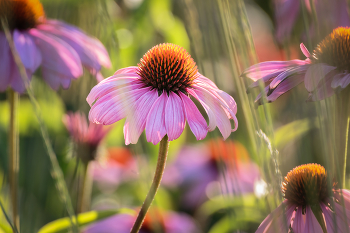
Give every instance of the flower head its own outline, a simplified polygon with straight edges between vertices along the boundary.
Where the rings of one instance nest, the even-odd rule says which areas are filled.
[[[255,81],[249,88],[258,86],[258,82],[261,80],[266,84],[265,91],[268,102],[272,102],[285,93],[303,82],[309,94],[309,101],[322,100],[332,95],[337,91],[344,89],[350,84],[350,65],[349,61],[350,57],[350,28],[337,28],[317,45],[312,54],[310,54],[306,47],[302,44],[300,46],[303,53],[307,58],[306,60],[276,61],[263,62],[248,68],[242,75],[247,77]],[[255,101],[261,104],[261,100],[262,94],[259,94]]]
[[[255,233],[266,232],[296,232],[300,233],[313,232],[325,232],[326,229],[328,233],[339,232],[348,232],[350,224],[350,191],[343,189],[336,189],[335,184],[328,184],[327,173],[322,165],[314,164],[306,164],[297,167],[290,171],[284,179],[282,187],[282,192],[285,199],[281,205],[269,215],[261,224]],[[334,218],[336,221],[336,225],[334,225]]]
[[[110,63],[108,54],[101,42],[87,35],[76,27],[58,21],[46,19],[43,8],[39,0],[0,0],[0,19],[4,19],[7,23],[14,41],[15,47],[23,64],[26,69],[28,78],[31,79],[32,74],[41,66],[42,76],[45,81],[55,90],[62,86],[65,88],[69,87],[72,79],[76,79],[83,74],[83,66],[86,68],[99,79],[103,78],[99,72],[102,66],[109,67]],[[1,24],[0,27],[0,91],[3,91],[10,87],[19,93],[24,92],[25,87],[14,59]]]
[[[212,131],[217,126],[225,139],[229,136],[231,132],[236,130],[238,124],[236,116],[237,108],[235,101],[230,95],[218,89],[214,83],[199,73],[193,59],[182,47],[170,43],[158,45],[149,50],[143,57],[137,67],[130,67],[119,70],[112,76],[104,80],[93,88],[87,98],[91,108],[89,115],[89,120],[95,123],[108,125],[125,118],[124,135],[126,144],[137,142],[142,132],[146,128],[146,136],[148,141],[157,144],[167,134],[170,141],[179,137],[183,132],[186,120],[190,128],[198,140],[204,139],[208,131]],[[209,126],[190,97],[191,96],[198,100],[208,114],[209,120]],[[234,120],[235,126],[232,131],[230,119]]]
[[[86,117],[81,113],[70,113],[64,116],[63,121],[71,136],[74,141],[78,146],[78,155],[81,155],[81,159],[86,162],[90,161],[94,159],[96,155],[96,151],[98,146],[102,140],[107,134],[109,130],[105,128],[101,125],[99,125],[92,123],[88,124]]]
[[[334,28],[342,26],[343,27],[350,26],[350,20],[349,15],[347,9],[347,4],[346,0],[321,1],[322,0],[306,0],[302,1],[298,0],[275,0],[276,37],[279,42],[283,42],[291,36],[293,30],[297,27],[296,25],[300,14],[302,14],[302,8],[301,4],[305,4],[306,12],[310,15],[311,23],[308,27],[310,28],[309,33],[315,35],[317,30],[320,30],[321,35],[325,35],[331,32]],[[313,6],[317,17],[318,23],[321,27],[318,29],[316,29],[317,24],[312,16]]]

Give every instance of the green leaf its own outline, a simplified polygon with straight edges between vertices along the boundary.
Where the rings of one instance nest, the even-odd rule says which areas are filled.
[[[77,216],[78,222],[79,227],[82,227],[88,224],[94,223],[95,222],[117,214],[127,214],[132,215],[136,213],[133,210],[125,208],[121,209],[113,210],[95,211],[92,211],[80,214]],[[66,217],[51,222],[42,227],[38,232],[39,233],[64,233],[69,232],[70,228],[71,230],[71,225],[68,217]],[[76,221],[74,217],[74,222]]]
[[[312,128],[316,126],[308,119],[303,119],[301,120],[294,121],[277,129],[275,133],[275,139],[276,147],[278,148],[282,148],[289,142],[293,140],[302,136]]]

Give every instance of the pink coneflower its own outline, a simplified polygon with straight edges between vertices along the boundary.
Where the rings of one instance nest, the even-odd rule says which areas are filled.
[[[78,154],[83,156],[82,160],[86,162],[90,161],[94,159],[96,155],[96,151],[98,146],[102,140],[107,134],[110,130],[104,127],[104,126],[92,123],[88,124],[87,120],[84,114],[78,112],[76,113],[70,113],[64,116],[63,121],[71,136],[73,140],[78,146]]]
[[[293,29],[297,28],[297,23],[298,19],[304,17],[302,13],[302,8],[301,4],[305,5],[307,15],[310,16],[307,18],[311,21],[310,25],[306,25],[310,28],[310,33],[316,35],[318,30],[322,30],[323,35],[330,33],[334,28],[339,27],[343,27],[350,26],[350,20],[348,12],[347,1],[345,0],[334,0],[330,1],[312,0],[275,0],[276,37],[279,42],[283,42],[291,36]],[[318,21],[319,29],[316,28],[315,16],[316,16]],[[316,15],[312,16],[313,7]],[[304,25],[300,25],[301,27],[305,27]]]
[[[322,165],[314,164],[306,164],[297,167],[290,171],[284,179],[282,187],[282,191],[285,199],[282,204],[269,215],[261,224],[255,233],[293,232],[297,233],[326,232],[331,233],[336,232],[340,233],[349,232],[350,216],[350,191],[343,189],[336,189],[334,184],[329,184],[327,178],[327,173]]]
[[[217,126],[225,139],[237,129],[238,123],[235,115],[237,111],[236,103],[232,97],[219,89],[213,82],[199,73],[195,63],[189,54],[182,47],[168,43],[158,45],[149,50],[143,57],[137,67],[130,67],[118,70],[114,75],[104,80],[93,88],[87,98],[91,108],[89,116],[91,122],[108,125],[125,118],[124,135],[126,144],[137,143],[138,139],[145,128],[147,141],[158,144],[164,136],[168,134],[169,142],[179,137],[183,132],[186,120],[190,128],[198,140],[204,139],[208,131],[212,131]],[[209,126],[190,97],[191,95],[201,103],[209,118]],[[235,128],[231,129],[230,119],[234,120]]]
[[[110,67],[110,62],[108,54],[101,42],[94,38],[88,36],[83,32],[77,28],[59,21],[46,19],[43,8],[39,0],[0,0],[0,18],[7,22],[14,41],[15,47],[26,70],[29,79],[39,66],[41,66],[42,76],[45,81],[54,89],[58,89],[61,84],[63,88],[69,88],[72,79],[76,79],[83,74],[83,65],[100,80],[102,75],[99,73],[101,66]],[[20,93],[24,92],[25,87],[18,70],[1,24],[0,25],[0,91],[4,91],[9,87]]]
[[[324,99],[334,94],[336,90],[341,90],[347,87],[350,82],[350,55],[349,51],[350,39],[350,28],[337,28],[317,45],[311,55],[302,43],[300,46],[303,53],[307,58],[306,60],[274,61],[260,63],[250,67],[241,76],[246,76],[255,82],[249,88],[256,87],[261,79],[266,85],[265,92],[268,102],[274,101],[283,94],[295,87],[303,81],[307,90],[310,94],[308,100],[313,101]],[[259,94],[255,101],[261,104],[261,94]]]

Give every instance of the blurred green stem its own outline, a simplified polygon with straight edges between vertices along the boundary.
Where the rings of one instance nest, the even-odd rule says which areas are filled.
[[[17,110],[19,95],[14,90],[10,89],[8,92],[8,97],[10,104],[10,119],[9,142],[9,179],[11,199],[12,209],[12,215],[13,223],[15,228],[19,229],[19,221],[17,196],[18,194],[18,182],[19,160],[18,145],[19,139],[17,123]]]
[[[169,145],[168,137],[166,134],[161,141],[159,147],[159,151],[157,164],[155,173],[152,184],[149,190],[145,200],[143,204],[135,222],[132,228],[130,233],[138,233],[141,227],[149,208],[153,201],[158,189],[159,188],[163,173],[165,168],[168,151]]]
[[[350,116],[348,116],[347,121],[346,129],[345,142],[345,150],[344,157],[343,178],[343,183],[342,187],[345,188],[346,178],[346,169],[347,159],[348,143],[349,130]]]
[[[89,162],[83,162],[82,180],[78,196],[79,200],[77,212],[78,214],[81,213],[88,211],[89,207],[90,200],[92,187],[92,180],[90,176],[89,175]]]

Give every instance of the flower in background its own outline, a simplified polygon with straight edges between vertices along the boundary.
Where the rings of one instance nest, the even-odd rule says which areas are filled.
[[[146,216],[145,220],[139,232],[140,233],[155,233],[159,232],[166,233],[197,233],[198,231],[196,226],[192,218],[186,214],[169,211],[157,211],[151,210]],[[91,225],[84,230],[83,233],[116,233],[114,232],[123,233],[129,233],[134,221],[135,221],[136,216],[121,214],[122,215],[117,215],[98,222]]]
[[[314,5],[314,8],[318,22],[319,28],[321,30],[322,35],[326,35],[334,29],[338,27],[343,27],[350,26],[350,18],[349,18],[347,2],[346,0],[334,0],[330,1],[312,0],[275,0],[275,7],[276,29],[276,37],[279,42],[287,41],[286,39],[290,38],[292,31],[296,26],[297,20],[300,19],[300,15],[302,15],[302,8],[301,4],[304,4],[308,14],[310,15],[311,22],[310,29],[310,33],[316,34],[317,26],[312,15],[313,8],[310,2]]]
[[[182,149],[178,155],[174,163],[165,171],[163,183],[169,187],[175,187],[179,186],[183,190],[183,203],[188,207],[193,208],[201,204],[210,196],[221,194],[233,194],[237,195],[247,193],[253,193],[255,184],[260,179],[260,174],[258,166],[249,159],[249,154],[243,145],[238,142],[217,140],[212,140],[205,144],[194,146],[187,146]]]
[[[208,131],[212,131],[217,126],[225,139],[237,128],[238,124],[236,116],[237,108],[236,103],[232,97],[220,89],[210,80],[199,73],[195,63],[191,57],[182,47],[170,43],[158,45],[149,50],[143,57],[137,67],[130,67],[118,70],[114,75],[104,80],[94,87],[88,96],[87,101],[91,107],[89,118],[93,123],[108,125],[125,118],[124,135],[126,144],[137,143],[138,139],[145,128],[147,141],[157,144],[167,134],[170,141],[178,138],[183,132],[186,120],[190,128],[198,140],[204,139]],[[190,97],[191,95],[200,102],[209,116],[209,126]],[[234,120],[235,128],[231,129],[230,119]]]
[[[347,87],[350,82],[350,59],[349,55],[350,37],[350,28],[337,28],[317,45],[312,54],[310,54],[306,47],[302,44],[300,46],[303,53],[307,58],[306,60],[277,61],[263,62],[250,67],[241,74],[255,81],[249,88],[257,87],[261,81],[267,84],[264,91],[267,97],[268,102],[274,101],[283,94],[295,87],[300,83],[304,82],[306,88],[309,93],[309,101],[322,100],[334,94],[336,90],[341,90]],[[260,93],[255,101],[262,105],[262,94]]]
[[[284,232],[296,232],[300,233],[313,232],[326,232],[330,233],[337,232],[348,232],[350,220],[350,191],[343,189],[336,189],[334,185],[328,184],[327,173],[322,165],[314,164],[306,164],[297,167],[290,171],[284,179],[282,187],[282,191],[285,199],[282,204],[269,215],[261,224],[255,233]]]
[[[99,40],[88,36],[83,32],[77,28],[59,21],[46,19],[43,8],[39,0],[0,0],[0,19],[7,22],[14,41],[15,47],[26,70],[29,80],[40,65],[41,67],[42,77],[53,89],[57,90],[61,84],[65,88],[69,87],[72,79],[76,79],[83,74],[83,66],[85,67],[101,81],[102,77],[100,73],[101,66],[110,67],[110,61],[107,51]],[[25,86],[22,80],[3,30],[0,23],[0,91],[4,91],[9,87],[16,91],[21,93],[25,91]]]
[[[135,179],[137,174],[137,169],[136,162],[133,157],[129,149],[124,147],[114,147],[107,150],[107,155],[104,159],[96,161],[92,161],[91,166],[92,178],[96,181],[98,186],[103,190],[114,190],[117,185],[121,182],[126,182],[131,179]]]
[[[94,124],[92,123],[88,124],[87,120],[84,114],[78,112],[76,113],[70,113],[64,116],[63,121],[71,136],[74,142],[77,144],[78,154],[83,162],[88,162],[95,159],[96,155],[97,148],[101,141],[106,136],[110,129],[108,129],[101,125]]]

